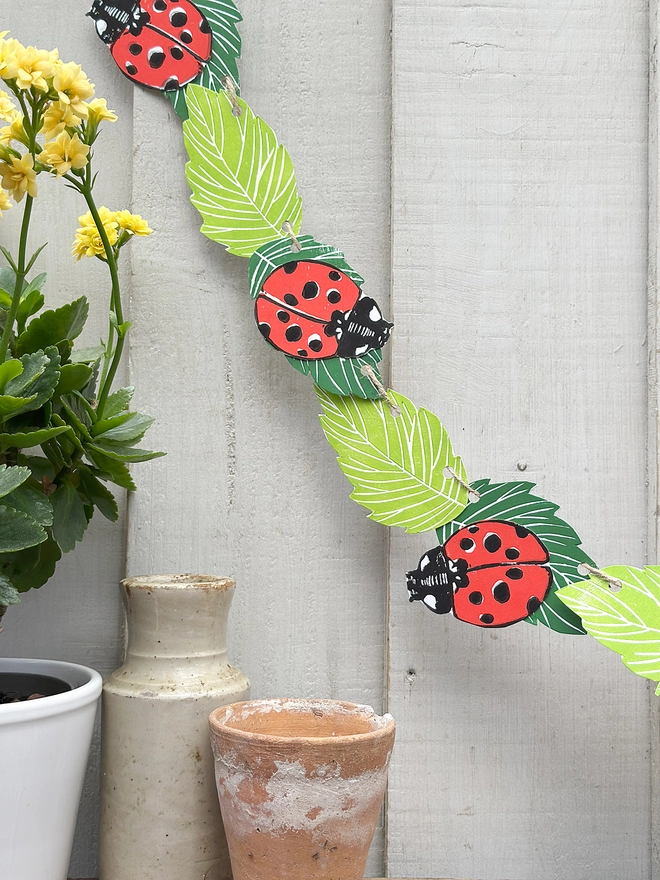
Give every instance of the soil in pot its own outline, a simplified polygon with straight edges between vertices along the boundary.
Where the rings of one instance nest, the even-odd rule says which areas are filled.
[[[55,677],[30,673],[0,672],[0,704],[14,703],[62,693],[71,690],[71,686],[66,682]]]

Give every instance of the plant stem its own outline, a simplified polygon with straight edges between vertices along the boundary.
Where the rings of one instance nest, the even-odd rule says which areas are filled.
[[[16,278],[11,305],[7,315],[5,326],[0,341],[0,364],[5,361],[14,324],[20,303],[23,286],[26,274],[25,268],[26,262],[27,239],[32,208],[33,198],[27,193],[23,215],[20,238]]]

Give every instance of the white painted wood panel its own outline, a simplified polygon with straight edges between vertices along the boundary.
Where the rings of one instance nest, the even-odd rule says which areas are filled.
[[[570,0],[482,3],[394,0],[393,279],[394,320],[393,386],[442,417],[472,477],[530,480],[560,507],[598,564],[646,562],[646,208],[647,10],[645,2]],[[518,880],[650,878],[650,726],[648,686],[624,669],[617,657],[587,638],[563,636],[524,625],[486,633],[407,605],[403,574],[434,541],[433,535],[412,539],[396,532],[391,544],[390,709],[400,722],[389,796],[389,870],[391,874]]]

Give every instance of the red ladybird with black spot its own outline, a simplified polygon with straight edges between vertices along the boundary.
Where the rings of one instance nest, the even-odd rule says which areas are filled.
[[[355,358],[382,347],[388,339],[393,325],[385,321],[375,300],[364,295],[356,283],[345,273],[332,265],[321,262],[300,260],[288,262],[271,273],[266,279],[255,301],[255,317],[260,331],[270,344],[291,357],[303,360],[313,360],[335,357]]]
[[[212,43],[212,31],[207,19],[191,0],[95,0],[88,14],[95,22],[97,34],[110,48],[112,56],[120,69],[128,78],[147,87],[163,91],[173,91],[186,85],[198,77],[211,55]]]
[[[484,627],[504,627],[520,621],[536,611],[547,596],[552,582],[552,573],[548,565],[549,553],[538,537],[524,527],[506,521],[484,520],[462,528],[452,535],[445,544],[423,555],[416,570],[407,573],[409,597],[411,602],[418,600],[437,614],[450,613],[462,621]]]

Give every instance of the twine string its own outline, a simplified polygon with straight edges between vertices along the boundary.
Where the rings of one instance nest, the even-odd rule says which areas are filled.
[[[232,115],[238,118],[242,115],[243,110],[238,102],[237,95],[236,85],[231,76],[227,75],[222,80],[232,106]]]
[[[623,585],[622,581],[620,579],[616,578],[597,568],[591,566],[585,563],[581,563],[580,567],[592,575],[604,581],[613,591],[617,591],[621,589]]]
[[[302,251],[302,246],[296,237],[291,223],[289,221],[285,221],[282,225],[281,229],[291,240],[291,248],[292,252],[298,253]]]
[[[445,468],[445,472],[456,481],[471,495],[478,501],[481,497],[480,492],[472,487],[456,473],[454,469],[447,465]]]
[[[385,401],[389,407],[391,413],[394,418],[401,416],[401,410],[388,394],[386,390],[378,378],[375,372],[371,366],[365,363],[361,368],[361,374],[369,379],[378,392],[381,399]]]

